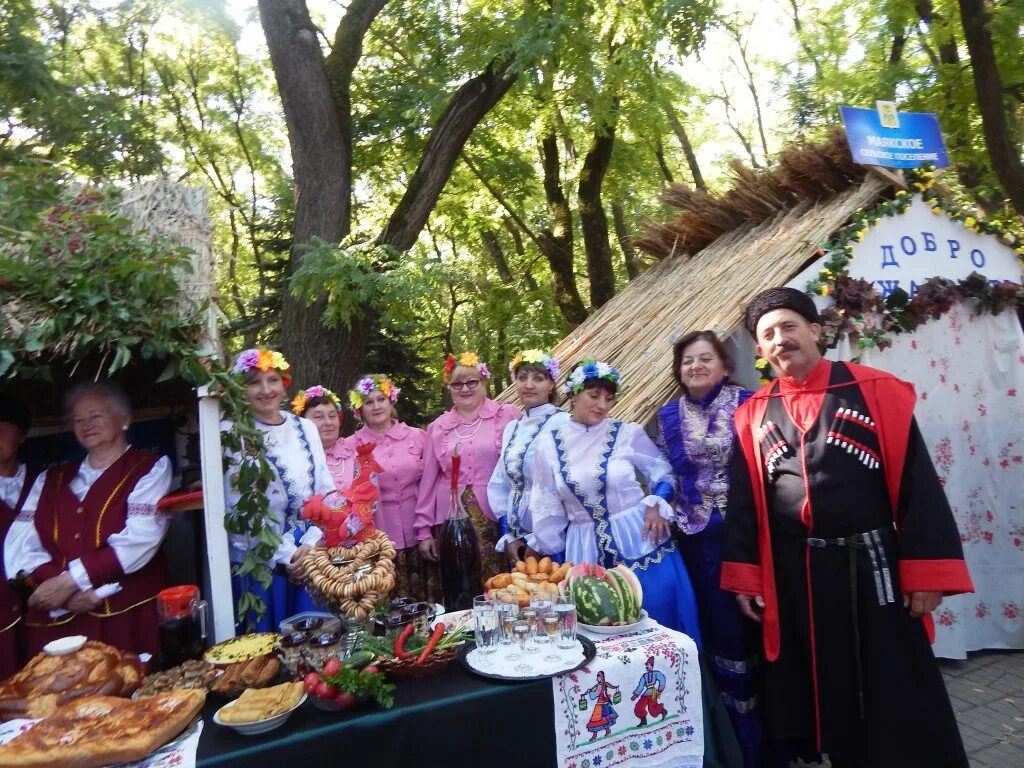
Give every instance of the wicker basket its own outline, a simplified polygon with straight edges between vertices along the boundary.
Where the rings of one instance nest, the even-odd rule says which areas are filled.
[[[389,680],[410,679],[424,677],[439,673],[446,668],[456,659],[460,646],[456,646],[432,653],[422,664],[417,665],[414,658],[405,660],[389,659],[382,659],[375,663]]]

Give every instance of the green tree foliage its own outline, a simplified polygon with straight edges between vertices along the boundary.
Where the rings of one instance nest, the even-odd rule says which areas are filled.
[[[959,6],[955,0],[863,0],[851,3],[823,3],[789,0],[789,12],[801,46],[798,61],[780,66],[780,73],[787,83],[794,116],[803,136],[821,137],[835,121],[838,104],[872,106],[877,99],[896,101],[901,110],[938,113],[960,187],[987,211],[996,212],[1005,206],[1006,194],[997,178],[981,128],[981,119],[972,73],[973,63],[965,42]],[[986,3],[997,65],[1005,87],[1004,112],[1019,152],[1024,135],[1024,61],[1021,32],[1024,12],[1019,3]]]

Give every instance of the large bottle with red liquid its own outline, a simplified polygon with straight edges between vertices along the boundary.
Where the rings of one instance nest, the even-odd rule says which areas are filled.
[[[445,608],[449,611],[472,608],[473,598],[481,592],[481,567],[480,546],[477,533],[458,493],[458,478],[461,457],[457,453],[452,456],[452,483],[449,512],[438,533],[438,552],[440,560],[440,569]]]

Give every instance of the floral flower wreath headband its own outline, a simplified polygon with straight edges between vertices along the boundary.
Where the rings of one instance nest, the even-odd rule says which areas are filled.
[[[446,359],[444,367],[443,381],[446,385],[450,383],[451,379],[452,373],[456,367],[475,368],[478,372],[482,379],[489,379],[490,375],[489,369],[486,363],[480,361],[479,356],[475,353],[466,351],[460,354],[457,358],[449,354]]]
[[[244,350],[237,358],[232,369],[233,374],[243,376],[251,371],[255,370],[266,372],[273,370],[280,374],[286,387],[291,384],[291,367],[281,353],[261,347]]]
[[[546,369],[548,373],[553,380],[557,380],[560,370],[559,363],[557,359],[540,350],[530,349],[518,353],[512,360],[509,365],[509,372],[514,378],[518,368],[525,364],[534,364],[539,365]]]
[[[574,396],[584,389],[587,382],[600,379],[605,380],[614,385],[617,391],[621,386],[621,378],[619,372],[608,363],[585,358],[571,373],[565,385],[567,395]]]
[[[400,390],[389,377],[383,374],[370,374],[360,379],[349,393],[349,405],[358,418],[361,408],[364,404],[367,397],[375,390],[379,390],[392,404],[397,403]]]
[[[340,400],[337,395],[330,390],[320,385],[315,385],[297,393],[291,402],[293,413],[297,415],[302,416],[306,410],[309,402],[316,398],[326,398],[337,410],[341,411],[341,405]]]

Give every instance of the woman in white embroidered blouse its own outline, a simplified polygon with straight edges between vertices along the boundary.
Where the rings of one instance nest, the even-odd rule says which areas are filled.
[[[172,475],[170,460],[130,446],[127,437],[132,411],[126,394],[114,384],[103,382],[80,385],[70,392],[65,402],[76,438],[88,455],[82,460],[59,465],[39,475],[8,535],[4,547],[5,570],[29,596],[25,618],[27,650],[31,657],[46,643],[64,635],[81,634],[129,651],[154,653],[159,650],[154,595],[167,584],[160,547],[170,521],[157,510],[157,501],[169,491]]]
[[[532,487],[532,463],[536,440],[541,433],[557,427],[568,418],[568,414],[555,406],[553,402],[559,368],[557,359],[539,350],[527,350],[514,356],[509,366],[519,400],[524,410],[523,416],[505,426],[502,437],[501,454],[487,486],[487,497],[502,534],[495,548],[504,552],[511,567],[527,554],[525,536],[533,529],[529,509],[530,492]]]
[[[232,370],[244,380],[252,416],[258,429],[263,432],[268,460],[275,474],[267,489],[267,500],[274,527],[283,537],[269,564],[274,572],[271,588],[267,590],[249,576],[232,576],[235,600],[248,591],[264,599],[266,611],[258,621],[251,612],[245,623],[261,631],[277,630],[280,621],[298,612],[316,609],[316,604],[298,584],[303,578],[302,559],[309,548],[320,540],[322,532],[301,517],[302,505],[311,495],[329,493],[334,486],[317,428],[311,421],[280,410],[290,378],[290,368],[281,354],[263,349],[253,349],[242,352]],[[237,481],[237,457],[229,454],[225,485],[227,510],[230,515],[240,497]],[[228,537],[232,564],[240,563],[251,547],[249,536],[231,533]],[[221,429],[230,429],[230,424],[224,424]]]
[[[635,572],[643,588],[643,607],[657,622],[690,635],[700,647],[700,634],[693,592],[683,562],[671,537],[669,523],[675,517],[671,503],[676,487],[671,466],[639,425],[607,418],[617,396],[620,379],[618,372],[606,363],[586,359],[573,371],[566,385],[572,402],[570,419],[538,439],[533,464],[533,484],[530,500],[534,528],[526,541],[532,549],[547,555],[564,551],[566,561],[613,567],[623,563]],[[637,481],[638,473],[646,480],[649,492]]]

